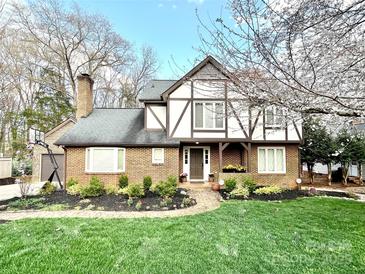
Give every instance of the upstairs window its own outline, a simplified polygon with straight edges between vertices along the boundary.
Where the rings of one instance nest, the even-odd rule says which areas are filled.
[[[284,117],[284,113],[282,108],[271,106],[272,107],[268,107],[265,111],[265,125],[269,127],[280,127],[283,125]]]
[[[194,107],[194,114],[195,112],[194,119],[195,119],[194,126],[195,129],[224,129],[224,111],[223,102],[195,102]]]
[[[124,172],[125,170],[125,148],[109,148],[95,147],[93,148],[86,148],[86,171],[89,172],[105,173]]]

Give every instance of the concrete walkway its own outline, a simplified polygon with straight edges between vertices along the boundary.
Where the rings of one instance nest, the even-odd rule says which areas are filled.
[[[82,210],[50,211],[28,210],[11,212],[7,211],[0,212],[0,220],[15,220],[27,218],[61,218],[70,217],[93,218],[140,218],[144,217],[151,218],[158,218],[175,217],[193,215],[210,211],[219,208],[221,199],[220,194],[209,189],[197,189],[188,191],[188,194],[197,201],[196,205],[185,209],[158,211],[129,212],[121,211],[102,211]]]

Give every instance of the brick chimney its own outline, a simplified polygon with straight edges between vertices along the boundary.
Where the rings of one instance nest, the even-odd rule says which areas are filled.
[[[77,103],[76,118],[77,120],[81,118],[86,117],[92,112],[93,108],[93,85],[94,81],[92,80],[88,74],[82,74],[77,76],[78,84]]]

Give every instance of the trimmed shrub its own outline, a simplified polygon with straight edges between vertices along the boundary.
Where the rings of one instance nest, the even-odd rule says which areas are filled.
[[[78,181],[73,178],[69,178],[71,179],[66,183],[66,188],[68,188],[78,184]]]
[[[142,202],[140,199],[136,204],[135,206],[136,210],[140,210],[142,207]]]
[[[246,176],[242,178],[242,185],[243,187],[248,189],[250,193],[253,193],[256,188],[256,183],[253,178],[249,176]]]
[[[160,202],[160,207],[167,207],[173,203],[173,202],[172,198],[168,197],[164,197]]]
[[[176,185],[171,181],[160,181],[160,182],[152,187],[152,191],[162,197],[173,197],[176,193]]]
[[[73,196],[81,194],[80,193],[81,188],[79,184],[74,184],[74,185],[67,187],[67,189],[66,190],[69,195],[73,195]]]
[[[129,197],[143,197],[144,195],[144,190],[142,185],[138,184],[130,184],[127,188],[127,193]]]
[[[283,189],[277,186],[273,185],[274,186],[268,186],[259,188],[254,191],[255,194],[262,195],[278,194],[280,193],[284,190]]]
[[[181,206],[183,207],[187,207],[191,205],[192,205],[193,200],[191,199],[193,198],[188,197],[184,197],[186,198],[183,198]]]
[[[122,189],[127,187],[128,185],[128,176],[125,174],[124,174],[120,176],[119,179],[119,187]]]
[[[143,179],[143,187],[145,191],[149,190],[152,185],[152,180],[151,176],[145,176]]]
[[[169,177],[168,175],[167,182],[173,186],[177,187],[177,177],[175,176],[170,175]]]
[[[225,189],[227,192],[231,192],[232,191],[236,188],[237,182],[235,178],[229,178],[227,179],[226,179],[224,183],[225,187]]]
[[[117,191],[116,187],[112,186],[107,186],[105,189],[105,193],[108,195],[114,195],[118,194],[118,189]]]
[[[235,197],[247,198],[249,195],[250,194],[249,189],[241,185],[238,185],[235,189],[230,192],[230,196]]]
[[[40,195],[47,195],[52,194],[55,190],[56,192],[56,187],[50,182],[47,181],[43,186],[41,190],[40,191]]]
[[[93,176],[90,181],[90,182],[89,186],[85,187],[80,189],[80,195],[82,198],[93,197],[101,196],[105,191],[103,183],[102,183],[98,177],[94,176]]]

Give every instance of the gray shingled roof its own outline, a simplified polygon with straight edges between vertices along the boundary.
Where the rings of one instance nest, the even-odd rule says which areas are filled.
[[[165,146],[179,146],[179,141],[167,139],[165,131],[146,131],[144,128],[144,109],[94,109],[92,113],[87,118],[82,118],[67,132],[55,142],[56,145],[73,146],[154,146],[158,145]]]
[[[151,80],[147,85],[140,95],[139,100],[143,101],[150,100],[152,101],[157,100],[161,100],[161,94],[173,85],[177,80]]]

